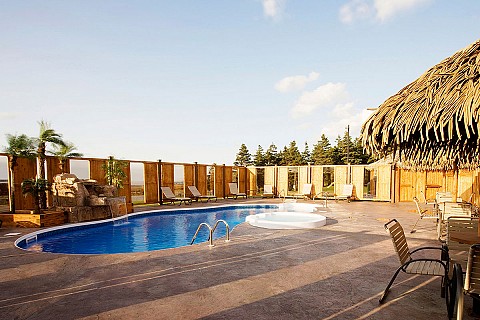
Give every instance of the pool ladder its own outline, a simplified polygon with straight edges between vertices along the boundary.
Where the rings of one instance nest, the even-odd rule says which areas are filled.
[[[199,225],[194,235],[190,244],[191,245],[193,244],[202,226],[204,226],[208,228],[209,232],[209,239],[208,239],[210,248],[214,246],[213,241],[213,234],[217,227],[220,222],[224,223],[226,227],[226,238],[225,242],[229,242],[230,240],[230,229],[228,223],[224,220],[221,219],[217,220],[213,228],[207,223],[204,222],[199,224]]]

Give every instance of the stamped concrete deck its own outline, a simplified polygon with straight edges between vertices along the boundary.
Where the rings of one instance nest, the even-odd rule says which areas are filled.
[[[447,319],[445,301],[440,296],[440,278],[400,275],[385,304],[379,306],[378,299],[399,264],[391,242],[382,225],[392,218],[397,218],[405,228],[410,247],[439,244],[435,239],[435,229],[433,221],[420,221],[416,234],[407,233],[417,217],[412,203],[329,202],[326,227],[306,230],[272,230],[257,228],[244,224],[233,229],[231,242],[216,241],[213,250],[202,244],[181,248],[140,253],[107,255],[71,255],[23,252],[13,246],[14,237],[4,236],[10,232],[28,233],[31,229],[0,229],[0,319],[278,319]],[[470,319],[471,300],[466,298],[466,319]],[[245,201],[219,201],[215,204],[240,203]],[[266,201],[248,199],[249,203]]]

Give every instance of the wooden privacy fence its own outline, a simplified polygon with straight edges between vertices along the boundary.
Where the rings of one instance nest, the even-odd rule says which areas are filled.
[[[162,196],[160,186],[168,186],[179,196],[190,196],[187,186],[195,185],[202,194],[211,194],[221,198],[228,196],[228,183],[234,181],[238,183],[239,192],[247,192],[248,188],[247,168],[222,165],[215,165],[183,163],[156,162],[125,160],[121,160],[128,164],[125,169],[126,177],[123,188],[119,190],[119,196],[126,196],[128,213],[133,211],[132,196],[132,176],[130,164],[135,163],[143,165],[143,183],[142,187],[143,199],[138,203],[152,204],[159,203]],[[30,210],[34,208],[32,197],[22,197],[21,182],[26,179],[35,178],[37,171],[37,163],[35,159],[31,160],[24,158],[17,159],[18,165],[14,168],[15,181],[15,205],[18,210],[26,209]],[[66,163],[64,169],[66,173],[72,173],[70,160],[79,160],[83,162],[89,178],[95,180],[100,184],[106,184],[105,173],[102,166],[106,163],[107,159],[93,158],[70,158]],[[60,173],[59,162],[55,157],[47,156],[46,163],[47,180],[52,182],[54,176]],[[177,166],[182,170],[181,181],[175,180],[175,170]],[[52,206],[52,198],[48,196],[48,205]],[[1,206],[2,211],[8,211],[8,206]],[[8,154],[0,153],[6,160]],[[9,194],[1,196],[8,197]],[[3,173],[8,176],[8,172]]]
[[[119,195],[126,197],[128,211],[133,212],[131,163],[139,164],[143,169],[142,193],[137,203],[153,204],[161,202],[160,186],[169,186],[179,196],[190,196],[187,186],[195,185],[202,194],[214,195],[220,198],[228,197],[228,182],[237,182],[240,192],[245,192],[252,196],[262,196],[264,185],[272,185],[276,195],[291,196],[300,192],[304,184],[312,184],[312,193],[328,192],[330,194],[342,194],[344,184],[353,184],[355,199],[398,202],[403,201],[411,201],[414,196],[423,199],[424,195],[428,198],[434,198],[436,192],[453,192],[466,201],[471,200],[478,205],[480,170],[440,171],[429,171],[417,172],[401,169],[392,164],[308,166],[288,166],[240,167],[212,164],[156,162],[123,160],[127,162],[126,171],[127,177],[124,182],[124,188],[119,190]],[[19,158],[15,171],[16,209],[33,209],[32,197],[23,197],[21,193],[21,182],[25,179],[34,178],[37,172],[36,160]],[[102,166],[108,159],[90,158],[72,158],[72,160],[83,160],[88,168],[88,178],[96,180],[101,184],[105,184],[105,174]],[[46,157],[47,180],[52,181],[54,176],[60,172],[58,159],[54,157]],[[66,161],[65,172],[72,172],[72,163]],[[2,211],[8,211],[8,206],[2,206]],[[175,176],[181,171],[180,179]],[[53,204],[50,196],[49,205]],[[0,154],[6,158],[6,154]]]
[[[353,184],[354,188],[354,195],[356,199],[365,200],[392,201],[392,175],[393,165],[347,165],[313,166],[278,166],[256,167],[248,167],[249,186],[250,186],[249,192],[251,196],[262,195],[264,185],[272,185],[277,196],[292,196],[302,191],[303,184],[312,184],[312,194],[315,195],[325,191],[332,196],[342,194],[345,184]]]

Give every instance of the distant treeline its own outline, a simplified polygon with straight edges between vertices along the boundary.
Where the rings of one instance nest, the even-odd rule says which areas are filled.
[[[354,164],[366,164],[374,162],[376,160],[364,152],[360,137],[353,140],[351,136],[346,132],[343,138],[337,137],[335,146],[331,145],[328,138],[323,134],[319,141],[314,145],[311,152],[307,142],[306,141],[302,153],[299,149],[294,139],[288,146],[284,146],[281,151],[272,143],[265,152],[263,148],[260,144],[252,157],[245,143],[241,145],[234,161],[234,165],[239,166],[263,166],[276,165],[285,166],[306,165],[309,163],[312,165],[331,165]]]

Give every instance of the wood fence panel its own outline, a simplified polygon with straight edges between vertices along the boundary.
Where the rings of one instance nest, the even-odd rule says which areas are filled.
[[[198,175],[197,188],[202,195],[206,195],[207,193],[207,166],[205,165],[197,165],[198,173]]]
[[[246,178],[245,180],[246,175],[246,171],[247,172],[245,167],[240,167],[237,169],[238,177],[238,189],[240,193],[247,193],[246,182]]]
[[[89,159],[89,175],[90,179],[96,180],[98,184],[102,185],[106,185],[105,171],[104,171],[102,167],[106,162],[106,160],[100,159]]]
[[[288,167],[278,167],[277,166],[278,170],[277,192],[283,196],[287,195],[288,191]]]
[[[276,167],[272,166],[267,166],[269,167],[265,167],[264,172],[264,184],[271,185],[273,186],[273,191],[274,195],[278,195],[278,188],[275,175],[276,171]]]
[[[458,179],[458,191],[457,196],[462,198],[462,200],[467,201],[468,201],[473,191],[474,176],[474,172],[465,170],[459,170]]]
[[[386,201],[390,201],[391,199],[391,184],[392,174],[391,166],[389,165],[382,165],[384,166],[379,166],[375,168],[378,170],[377,175],[376,198],[377,200]]]
[[[47,157],[45,162],[47,179],[50,183],[52,183],[55,176],[62,173],[60,169],[60,162],[58,158],[54,157]],[[53,196],[51,191],[47,193],[47,206],[50,207],[53,205]],[[64,167],[65,172],[69,172],[68,161],[68,159],[65,164],[65,169]]]
[[[227,195],[229,194],[229,183],[233,182],[233,167],[229,166],[225,166],[225,171],[223,179],[224,179],[224,194]],[[238,171],[237,172],[238,174]]]
[[[444,171],[427,171],[426,174],[426,190],[425,195],[426,199],[435,199],[437,191],[438,192],[443,192],[445,189],[445,176]],[[427,186],[442,186],[439,188],[430,188]]]
[[[365,166],[360,166],[354,165],[356,166],[351,166],[351,180],[354,187],[353,189],[354,195],[357,199],[363,200],[365,192],[364,191],[364,174]]]
[[[269,167],[265,167],[264,172],[264,183],[270,185],[275,185],[275,167],[271,166],[267,166]]]
[[[313,193],[316,195],[322,192],[323,188],[323,167],[319,166],[312,166],[311,169],[311,180]]]
[[[306,166],[299,166],[298,169],[298,189],[296,189],[300,192],[302,192],[303,188],[304,185],[309,183],[308,179],[309,177],[308,169],[310,169]]]
[[[158,194],[158,163],[144,163],[144,199],[145,203],[159,203]]]
[[[174,191],[174,164],[168,163],[162,163],[162,167],[161,174],[162,172],[161,186],[166,187],[170,187],[173,193]]]
[[[132,204],[131,191],[131,176],[130,165],[130,161],[126,160],[121,160],[126,162],[127,164],[124,170],[126,177],[123,181],[123,188],[119,189],[118,192],[119,196],[124,196],[126,199],[127,209],[129,213],[133,212],[131,202]]]
[[[454,184],[455,186],[454,180],[455,176],[453,171],[451,170],[445,172],[445,191],[448,192],[452,192],[453,195]]]
[[[339,195],[342,194],[344,185],[347,184],[348,167],[346,166],[335,166],[334,169],[334,180],[335,184],[334,186],[335,194]]]
[[[416,173],[412,171],[406,170],[400,170],[400,201],[412,201],[413,197],[415,196],[414,189],[414,185],[416,178]]]
[[[191,165],[184,164],[184,182],[185,196],[191,196],[191,194],[187,187],[188,186],[193,186],[195,178],[194,177],[195,169],[193,164]]]
[[[17,164],[14,169],[14,179],[15,201],[15,206],[16,210],[30,210],[34,209],[34,203],[33,198],[30,194],[26,196],[22,195],[22,191],[21,184],[23,180],[28,179],[35,179],[37,172],[37,166],[36,159],[18,158],[17,160]]]
[[[219,198],[225,198],[224,181],[223,166],[215,166],[215,196],[217,196]],[[228,184],[227,187],[228,189]]]
[[[247,168],[248,174],[247,185],[248,195],[251,196],[255,196],[259,187],[264,187],[262,186],[258,186],[257,183],[257,168],[253,167],[249,167]]]

